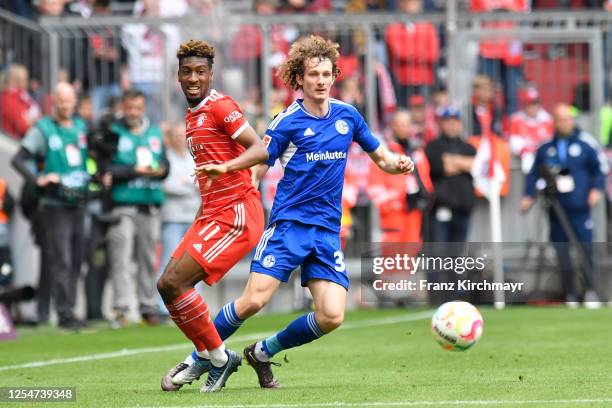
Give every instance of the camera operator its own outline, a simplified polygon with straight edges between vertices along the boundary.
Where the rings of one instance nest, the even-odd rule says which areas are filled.
[[[108,233],[110,273],[114,296],[113,307],[116,315],[111,327],[119,329],[127,325],[126,315],[132,295],[129,291],[130,265],[132,258],[136,258],[137,268],[137,290],[140,313],[145,322],[152,325],[159,323],[159,314],[156,307],[156,272],[155,268],[156,248],[161,232],[161,217],[160,208],[165,199],[160,181],[168,176],[169,166],[164,149],[162,132],[158,126],[151,123],[145,115],[146,105],[145,95],[141,91],[128,90],[122,96],[123,117],[111,125],[111,131],[118,135],[117,149],[109,169],[112,176],[111,194],[114,208],[111,213],[121,218],[117,224],[110,226]]]
[[[89,189],[94,191],[88,203],[85,222],[87,239],[86,252],[87,274],[85,278],[85,285],[87,320],[93,320],[102,319],[102,301],[104,288],[109,274],[109,261],[107,232],[109,227],[119,221],[119,217],[112,214],[112,199],[111,194],[112,178],[109,168],[116,153],[119,136],[112,130],[111,125],[121,118],[121,111],[113,108],[116,103],[113,99],[109,104],[109,109],[101,118],[97,126],[91,128],[88,137],[90,159],[88,163],[88,169],[92,179]]]
[[[591,215],[591,210],[601,198],[608,164],[598,156],[598,144],[592,136],[576,127],[570,105],[558,104],[553,111],[554,131],[553,139],[539,147],[532,167],[526,178],[525,193],[520,205],[522,211],[527,211],[534,202],[538,179],[543,178],[546,184],[545,193],[547,200],[554,200],[549,210],[550,238],[555,247],[558,257],[565,299],[569,307],[576,307],[577,301],[572,264],[567,243],[571,241],[571,231],[583,247],[586,258],[585,273],[585,295],[584,300],[587,307],[599,307],[600,302],[593,286],[591,264],[593,221]],[[563,224],[563,214],[567,218],[569,226]]]
[[[58,83],[53,94],[53,115],[42,118],[27,132],[22,142],[22,147],[12,160],[13,167],[29,182],[37,186],[41,197],[39,203],[39,215],[35,222],[39,222],[42,235],[41,245],[42,259],[47,264],[44,269],[49,275],[50,284],[41,284],[39,288],[39,299],[47,299],[50,290],[59,318],[59,326],[68,329],[78,329],[84,327],[84,323],[74,317],[77,282],[83,260],[84,224],[84,206],[89,178],[86,167],[87,155],[87,129],[85,123],[74,116],[77,99],[73,87],[67,83]],[[38,164],[42,170],[39,174],[33,173],[29,165],[32,161]],[[41,281],[45,281],[46,277],[41,276]],[[48,316],[38,316],[43,320]]]

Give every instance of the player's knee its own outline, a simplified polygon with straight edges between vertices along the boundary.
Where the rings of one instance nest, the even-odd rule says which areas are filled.
[[[319,313],[315,315],[316,321],[319,326],[324,333],[328,333],[338,328],[342,323],[344,319],[344,311],[336,312]]]
[[[241,299],[241,305],[239,314],[242,319],[247,318],[255,314],[261,310],[267,303],[269,300],[261,296],[252,296],[250,297]]]
[[[171,277],[170,274],[165,273],[157,280],[157,289],[161,296],[164,301],[169,302],[181,295],[180,294],[180,286],[176,280]]]

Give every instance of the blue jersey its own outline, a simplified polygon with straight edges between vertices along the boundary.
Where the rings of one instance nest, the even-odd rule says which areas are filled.
[[[367,152],[372,152],[380,146],[380,142],[372,134],[363,118],[353,106],[334,99],[329,99],[329,109],[326,117],[316,117],[307,112],[302,104],[302,100],[298,99],[270,123],[263,141],[268,145],[269,159],[267,164],[271,166],[279,158],[284,169],[284,175],[278,186],[270,218],[270,224],[284,220],[296,221],[308,225],[316,225],[339,233],[340,229],[342,193],[347,156],[350,145],[354,140]]]

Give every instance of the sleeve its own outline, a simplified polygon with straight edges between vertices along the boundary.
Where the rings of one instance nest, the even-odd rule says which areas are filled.
[[[380,141],[373,135],[362,116],[355,109],[353,115],[355,119],[355,123],[356,127],[353,136],[353,141],[357,142],[365,152],[370,153],[376,150],[380,145]]]
[[[535,189],[536,183],[539,177],[541,164],[542,164],[542,156],[544,151],[543,146],[542,146],[537,150],[534,161],[530,170],[525,179],[525,187],[524,196],[535,197]]]
[[[434,142],[427,145],[425,149],[425,154],[427,159],[429,163],[429,173],[430,179],[435,180],[439,179],[444,177],[444,168],[437,144]]]
[[[598,153],[595,149],[589,146],[590,157],[588,162],[589,170],[591,177],[590,183],[591,185],[590,189],[596,189],[605,190],[605,185],[606,178],[605,176],[607,164],[605,161],[600,160]]]
[[[11,164],[16,171],[23,176],[26,181],[36,185],[36,180],[37,176],[33,170],[35,167],[34,163],[35,159],[33,155],[28,151],[23,146],[16,154],[12,159]]]
[[[242,112],[236,103],[231,98],[226,96],[216,103],[212,112],[213,117],[218,128],[233,139],[236,139],[249,125]]]
[[[32,126],[27,132],[22,141],[22,147],[28,151],[31,155],[40,157],[44,157],[46,154],[46,144],[45,139],[40,129],[36,126]]]
[[[271,167],[273,166],[275,162],[285,151],[289,145],[290,141],[289,137],[285,136],[282,132],[268,128],[264,136],[263,141],[267,147],[269,156],[266,164]]]

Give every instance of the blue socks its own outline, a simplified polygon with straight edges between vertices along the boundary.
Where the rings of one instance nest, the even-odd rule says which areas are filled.
[[[272,357],[282,350],[293,348],[313,341],[321,337],[325,334],[318,325],[314,316],[314,311],[305,315],[299,317],[293,321],[282,331],[266,339],[262,342],[262,346],[265,353],[268,357]]]
[[[228,338],[238,330],[244,321],[239,318],[236,313],[235,309],[234,302],[231,302],[222,307],[222,308],[215,318],[214,323],[219,335],[222,340],[226,340]]]

